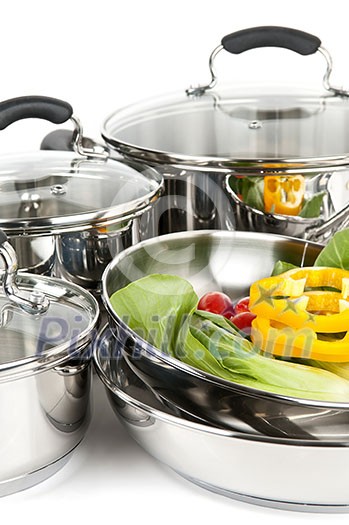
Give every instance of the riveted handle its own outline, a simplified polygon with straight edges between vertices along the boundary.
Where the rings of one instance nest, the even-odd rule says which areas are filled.
[[[321,44],[321,40],[317,37],[313,35],[296,29],[278,26],[259,26],[238,31],[227,35],[222,38],[221,43],[225,50],[233,54],[239,54],[248,50],[264,47],[278,47],[288,49],[302,55],[310,55],[315,53],[319,48]]]
[[[42,96],[24,96],[6,100],[0,103],[0,130],[4,129],[13,123],[20,120],[28,118],[37,118],[46,120],[56,124],[62,124],[71,118],[73,113],[73,108],[69,103],[55,98]]]

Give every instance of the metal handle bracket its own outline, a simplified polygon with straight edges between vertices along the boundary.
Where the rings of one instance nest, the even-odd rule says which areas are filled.
[[[11,245],[8,241],[5,233],[0,229],[0,258],[4,261],[5,267],[2,279],[4,292],[10,302],[21,307],[25,311],[31,314],[41,314],[47,311],[50,303],[47,297],[41,291],[33,290],[26,298],[21,294],[16,283],[18,264],[16,253]]]

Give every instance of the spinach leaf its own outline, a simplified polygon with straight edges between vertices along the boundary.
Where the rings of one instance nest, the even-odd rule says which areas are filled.
[[[340,268],[347,270],[349,270],[349,229],[345,229],[345,230],[337,232],[329,242],[322,250],[315,261],[314,266],[322,266]]]

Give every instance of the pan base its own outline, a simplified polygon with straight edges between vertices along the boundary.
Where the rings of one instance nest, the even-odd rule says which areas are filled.
[[[202,481],[190,477],[178,471],[174,470],[178,475],[190,482],[202,488],[223,496],[246,503],[282,510],[302,512],[323,513],[349,513],[349,504],[324,504],[301,502],[292,502],[273,500],[239,493],[214,486]]]
[[[0,482],[0,497],[1,497],[16,493],[32,487],[46,480],[58,472],[69,460],[75,448],[71,450],[66,454],[55,461],[39,469],[11,479]]]

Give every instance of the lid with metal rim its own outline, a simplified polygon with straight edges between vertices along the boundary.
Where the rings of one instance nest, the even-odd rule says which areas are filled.
[[[268,26],[248,29],[225,36],[210,57],[211,80],[209,84],[190,88],[185,92],[151,100],[119,110],[106,119],[102,132],[104,139],[121,153],[149,162],[184,165],[199,169],[210,168],[220,170],[283,170],[325,168],[349,164],[349,93],[330,84],[332,65],[330,56],[317,37],[292,29]],[[325,57],[327,66],[324,82],[325,92],[283,89],[275,87],[262,89],[251,87],[240,92],[230,86],[219,90],[215,88],[217,81],[214,69],[214,60],[219,52],[223,50],[236,54],[253,48],[266,46],[284,47],[303,55],[311,55],[317,51]]]
[[[75,152],[44,151],[0,156],[0,207],[1,211],[0,226],[8,233],[37,233],[72,230],[92,227],[114,222],[128,218],[149,205],[161,188],[162,178],[155,170],[134,162],[122,162],[109,158],[107,151],[94,145],[93,149],[87,149],[82,146],[82,130],[77,118],[70,116],[76,125]],[[47,114],[47,107],[52,110],[52,101],[46,97],[22,97],[0,104],[0,130],[16,120],[30,116],[51,119]],[[63,102],[54,100],[56,107],[62,108]],[[33,98],[35,102],[34,111],[32,107]]]
[[[1,342],[0,353],[0,382],[16,379],[37,373],[64,363],[74,357],[80,357],[83,351],[92,339],[99,314],[98,302],[90,293],[77,286],[55,278],[22,274],[16,275],[17,263],[14,251],[5,236],[0,238],[0,257],[5,263],[5,271],[0,273],[0,335]]]

